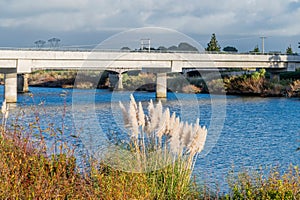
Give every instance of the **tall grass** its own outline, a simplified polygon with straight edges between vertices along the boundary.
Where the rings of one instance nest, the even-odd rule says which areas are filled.
[[[168,108],[164,110],[160,101],[155,106],[152,100],[150,102],[148,106],[148,114],[145,114],[141,103],[140,101],[137,105],[133,96],[131,94],[131,101],[127,110],[120,101],[120,105],[123,115],[125,128],[126,126],[129,133],[130,139],[129,143],[136,155],[139,162],[138,165],[140,171],[148,170],[149,166],[149,161],[153,161],[149,158],[154,154],[156,156],[160,156],[166,164],[179,160],[184,160],[188,161],[187,164],[186,169],[192,169],[194,162],[194,157],[204,148],[207,132],[206,128],[199,125],[199,119],[197,119],[195,124],[189,124],[186,122],[181,122],[179,117],[174,113],[171,114]]]
[[[50,135],[56,138],[52,125],[48,128],[39,126],[39,116],[37,115],[34,122],[26,127],[16,121],[12,126],[6,125],[9,111],[4,103],[2,108],[3,120],[1,128],[0,145],[0,199],[176,199],[197,198],[198,194],[191,178],[191,174],[194,163],[194,158],[203,147],[207,130],[197,125],[185,124],[167,109],[163,111],[161,103],[154,105],[151,100],[148,107],[149,115],[144,113],[140,102],[137,106],[132,96],[129,110],[124,117],[128,122],[127,126],[130,140],[127,147],[134,156],[130,161],[134,161],[126,171],[118,169],[109,163],[89,158],[89,163],[82,168],[78,168],[73,148],[68,143],[55,141],[56,148],[48,148],[44,135],[48,129]],[[126,159],[119,154],[120,161]],[[113,151],[105,156],[112,156]],[[122,109],[125,114],[123,105]]]
[[[279,173],[280,169],[273,168],[268,175],[262,172],[240,172],[236,174],[229,174],[229,184],[230,190],[228,194],[219,197],[218,191],[213,191],[205,186],[201,191],[193,180],[192,173],[197,155],[203,148],[207,132],[205,128],[200,126],[198,120],[193,124],[183,123],[174,113],[170,113],[169,109],[163,109],[160,101],[155,105],[151,100],[146,111],[142,108],[141,103],[136,103],[132,96],[128,109],[121,103],[121,108],[124,118],[124,124],[128,130],[128,141],[119,147],[124,151],[117,151],[113,148],[106,154],[106,158],[113,158],[111,162],[107,162],[107,159],[99,160],[92,158],[88,158],[88,164],[79,169],[77,163],[73,147],[64,142],[58,143],[57,150],[47,147],[43,134],[35,135],[35,128],[41,131],[37,117],[35,122],[29,124],[29,128],[17,122],[9,126],[6,122],[10,113],[5,103],[2,107],[3,120],[0,129],[0,199],[293,199],[300,199],[300,176],[298,167],[292,167],[285,173]]]
[[[144,111],[141,102],[137,103],[131,94],[131,100],[128,109],[120,102],[120,106],[123,113],[124,123],[128,130],[129,136],[129,148],[134,158],[130,160],[131,165],[130,170],[146,174],[152,193],[158,196],[154,198],[173,199],[187,197],[191,192],[191,176],[197,155],[204,148],[207,132],[206,128],[199,125],[199,119],[197,119],[195,124],[189,124],[186,122],[181,122],[179,117],[174,113],[171,114],[167,107],[164,111],[160,101],[155,105],[151,100],[147,109],[147,115]]]

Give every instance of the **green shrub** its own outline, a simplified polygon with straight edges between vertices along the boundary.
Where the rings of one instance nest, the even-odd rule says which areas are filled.
[[[208,89],[210,93],[224,93],[226,92],[225,88],[225,84],[223,80],[224,79],[213,79],[215,80],[210,80],[212,81],[208,82],[207,86],[208,84]]]
[[[289,170],[280,175],[279,168],[271,168],[268,174],[266,174],[262,171],[252,172],[241,172],[237,174],[231,174],[229,178],[229,184],[231,192],[230,195],[232,199],[262,199],[262,200],[266,199],[279,200],[284,199],[289,200],[300,199],[300,177],[299,168],[296,166],[290,166]]]
[[[147,87],[146,86],[146,85],[155,83],[156,81],[154,74],[141,73],[136,76],[132,75],[128,75],[126,72],[124,75],[123,73],[123,77],[122,81],[124,89],[133,90],[135,90],[140,88],[143,86]],[[150,90],[152,89],[150,88],[149,88]]]

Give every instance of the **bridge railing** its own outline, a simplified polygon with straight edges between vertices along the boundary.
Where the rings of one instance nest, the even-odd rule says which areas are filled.
[[[60,51],[81,52],[114,52],[129,53],[133,52],[142,53],[177,53],[198,54],[222,54],[243,55],[300,55],[296,53],[292,54],[288,54],[274,51],[266,52],[267,53],[256,52],[240,52],[242,53],[236,52],[229,52],[219,51],[221,52],[215,51],[192,51],[172,50],[138,50],[140,49],[130,50],[110,49],[103,49],[75,48],[69,48],[71,47],[66,48],[62,47],[54,48],[35,48],[37,47],[32,48],[28,48],[10,47],[0,47],[0,50],[4,50],[25,51]]]

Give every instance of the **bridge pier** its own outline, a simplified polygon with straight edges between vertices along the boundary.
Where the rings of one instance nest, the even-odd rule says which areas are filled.
[[[123,86],[122,79],[123,76],[121,72],[117,74],[109,74],[109,79],[111,87],[112,87],[116,90],[123,90]]]
[[[17,92],[20,93],[27,93],[29,91],[28,82],[28,74],[18,74],[17,77]]]
[[[167,73],[157,73],[156,76],[156,98],[167,98]]]
[[[270,78],[272,81],[279,82],[280,80],[280,73],[278,72],[270,72]]]
[[[17,73],[15,72],[9,72],[4,74],[4,82],[5,86],[4,91],[4,97],[7,103],[16,103],[17,101]]]
[[[123,85],[122,80],[123,76],[121,72],[118,74],[118,79],[117,88],[115,89],[119,90],[123,90]]]

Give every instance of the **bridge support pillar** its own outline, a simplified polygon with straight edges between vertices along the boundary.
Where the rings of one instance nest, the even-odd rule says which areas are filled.
[[[10,73],[5,73],[4,78],[5,87],[4,92],[4,97],[7,103],[16,103],[17,101],[17,73],[15,72],[8,72]]]
[[[123,90],[123,86],[122,79],[123,76],[121,72],[117,74],[109,74],[109,77],[110,87],[114,88],[116,90]]]
[[[156,98],[167,98],[167,73],[157,73],[156,76],[157,76],[156,79]]]
[[[123,90],[123,86],[122,79],[123,76],[121,72],[118,74],[118,79],[117,88],[115,89],[119,90]]]
[[[18,74],[17,77],[17,92],[20,93],[27,93],[29,91],[28,82],[28,74]]]
[[[270,74],[270,78],[272,81],[279,82],[280,80],[280,74],[277,72],[271,72]]]

